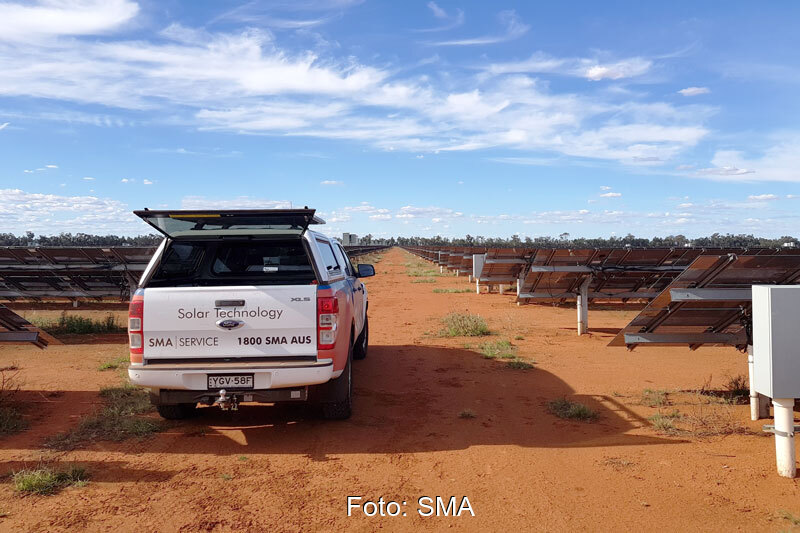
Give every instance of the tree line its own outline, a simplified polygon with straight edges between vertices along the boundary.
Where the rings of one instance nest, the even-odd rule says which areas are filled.
[[[127,246],[144,247],[158,245],[163,237],[154,234],[131,237],[112,235],[95,235],[83,233],[61,233],[57,235],[37,235],[29,231],[19,237],[11,233],[0,233],[0,246],[41,246],[46,247],[69,246],[80,246],[84,247],[99,246]]]
[[[527,237],[523,239],[516,235],[509,238],[475,236],[467,235],[463,237],[451,238],[439,236],[433,237],[394,237],[387,239],[378,239],[370,235],[361,238],[362,245],[379,244],[409,246],[468,246],[491,247],[572,248],[619,248],[627,246],[639,248],[666,248],[692,246],[697,247],[719,247],[744,248],[763,247],[778,248],[787,243],[800,247],[800,241],[796,238],[789,236],[774,238],[757,237],[749,234],[725,234],[715,233],[709,236],[691,239],[682,235],[648,238],[637,237],[631,234],[621,237],[613,236],[606,238],[572,238],[569,233],[563,233],[556,237]],[[63,233],[56,235],[37,235],[29,231],[23,235],[17,236],[11,233],[0,233],[0,246],[156,246],[163,237],[154,234],[131,237],[112,235],[95,235],[83,233]]]
[[[557,237],[527,237],[523,239],[516,235],[509,238],[488,237],[467,235],[462,238],[450,238],[438,236],[432,238],[424,237],[400,237],[390,239],[386,244],[405,246],[461,246],[535,248],[620,248],[628,246],[638,248],[704,247],[709,248],[752,248],[757,247],[780,248],[787,244],[800,247],[799,239],[789,236],[774,238],[757,237],[750,234],[726,234],[714,233],[709,236],[690,239],[683,235],[672,235],[664,237],[644,238],[629,234],[623,237],[612,236],[607,238],[589,238],[579,237],[573,238],[567,233],[563,233]]]

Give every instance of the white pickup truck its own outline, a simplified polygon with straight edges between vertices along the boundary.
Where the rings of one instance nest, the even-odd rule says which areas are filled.
[[[360,278],[374,275],[374,267],[364,264],[353,267],[342,246],[335,240],[308,229],[309,225],[324,223],[311,208],[284,210],[165,211],[142,210],[133,212],[165,236],[140,279],[129,306],[130,381],[151,390],[151,399],[163,418],[177,419],[189,416],[199,404],[218,404],[224,409],[237,409],[239,402],[311,401],[320,405],[325,419],[345,419],[351,415],[352,381],[352,360],[365,358],[368,347],[367,290]]]

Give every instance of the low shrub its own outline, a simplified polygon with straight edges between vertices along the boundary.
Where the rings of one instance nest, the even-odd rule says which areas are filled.
[[[548,405],[549,412],[560,418],[567,419],[585,421],[595,421],[598,417],[598,413],[583,404],[576,402],[571,402],[565,398],[561,398],[556,400],[551,401]]]
[[[30,320],[33,324],[53,335],[64,334],[92,334],[115,333],[125,333],[127,330],[125,325],[119,324],[114,316],[110,314],[101,319],[94,319],[89,317],[63,312],[56,321],[34,317]]]
[[[481,316],[454,312],[445,316],[442,320],[445,326],[441,333],[444,336],[448,337],[471,336],[482,336],[489,335],[490,331],[486,322]]]
[[[58,434],[52,437],[45,443],[46,447],[62,450],[73,449],[89,441],[99,440],[120,441],[130,438],[143,438],[162,429],[163,425],[155,421],[136,416],[153,410],[146,390],[129,385],[118,387],[103,388],[100,393],[106,404],[101,410],[83,418],[77,427],[67,432]]]
[[[649,388],[643,390],[641,401],[642,404],[653,408],[662,407],[668,404],[667,391],[665,390],[654,390]]]
[[[435,293],[447,293],[451,294],[466,293],[470,293],[474,291],[468,288],[437,288],[432,290]]]
[[[65,470],[57,470],[49,466],[43,465],[32,469],[22,470],[14,473],[12,477],[14,487],[17,492],[30,494],[47,495],[55,493],[68,486],[84,486],[88,483],[89,475],[85,468],[77,466],[72,466]]]
[[[479,351],[485,358],[490,359],[502,358],[505,359],[512,359],[516,357],[515,353],[516,349],[508,340],[501,340],[499,341],[492,341],[481,343],[479,346]]]

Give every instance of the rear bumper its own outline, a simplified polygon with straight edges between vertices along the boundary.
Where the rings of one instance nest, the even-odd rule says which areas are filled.
[[[335,377],[332,360],[323,360],[314,363],[294,364],[244,364],[238,365],[230,363],[221,364],[151,365],[132,365],[128,370],[130,381],[137,385],[153,389],[207,391],[207,375],[212,374],[254,374],[254,389],[261,390],[300,387],[324,383]]]

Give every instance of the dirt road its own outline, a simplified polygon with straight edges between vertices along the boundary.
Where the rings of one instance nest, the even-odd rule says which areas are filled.
[[[55,345],[45,351],[24,347],[0,346],[0,367],[15,362],[21,369],[32,427],[17,435],[0,438],[0,473],[6,474],[42,460],[87,465],[92,482],[47,497],[15,495],[7,477],[0,487],[0,529],[7,531],[267,531],[353,530],[584,531],[635,530],[680,531],[778,531],[792,527],[779,513],[786,511],[800,517],[800,492],[796,481],[776,477],[773,442],[747,419],[747,406],[729,408],[747,432],[703,438],[695,434],[659,435],[647,420],[657,410],[641,404],[642,389],[693,390],[705,384],[718,388],[730,376],[746,372],[745,358],[732,349],[640,349],[633,353],[604,346],[637,311],[610,308],[589,310],[591,335],[576,337],[574,309],[534,305],[516,307],[512,295],[434,294],[433,288],[469,288],[465,278],[437,277],[435,283],[412,283],[404,265],[413,256],[394,248],[376,266],[377,276],[369,280],[371,349],[367,360],[354,363],[355,413],[347,422],[323,422],[301,406],[273,407],[245,406],[236,414],[206,408],[201,416],[145,440],[120,443],[97,442],[75,452],[44,452],[43,439],[70,426],[98,403],[98,388],[120,382],[115,372],[98,372],[99,363],[127,354],[125,344]],[[467,311],[485,316],[496,339],[511,339],[519,356],[537,362],[532,370],[513,370],[499,360],[487,360],[474,351],[476,339],[438,337],[441,317],[451,311]],[[347,495],[404,502],[405,517],[347,516]],[[458,517],[422,517],[417,511],[419,497],[467,497],[475,516],[465,511]],[[547,402],[560,397],[581,401],[599,412],[597,423],[563,421],[548,413]],[[473,411],[475,418],[460,418],[463,410]]]

